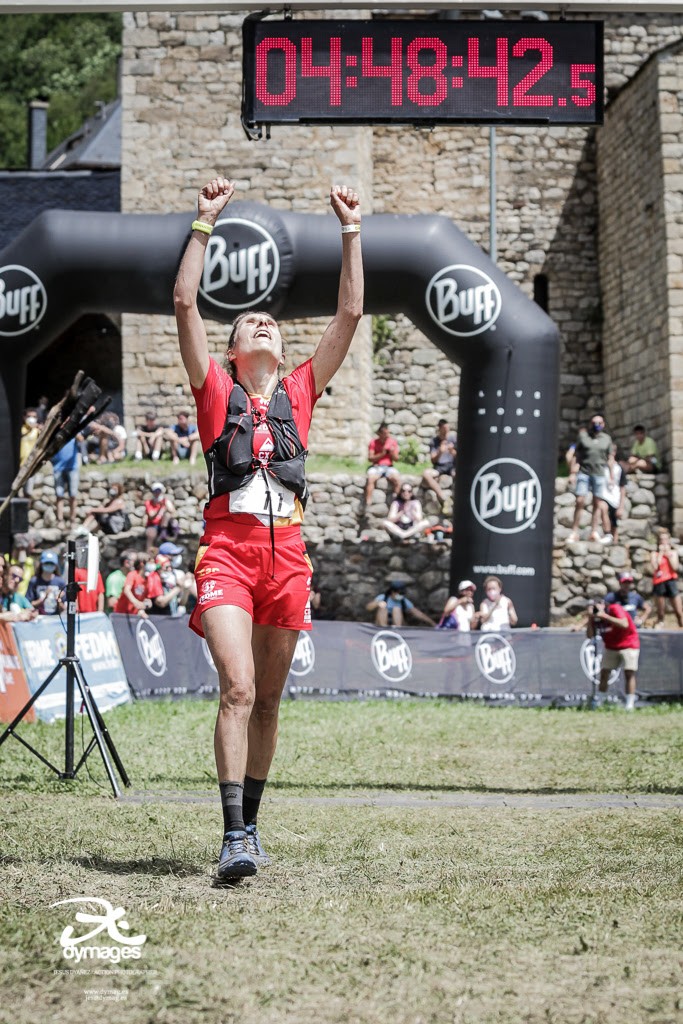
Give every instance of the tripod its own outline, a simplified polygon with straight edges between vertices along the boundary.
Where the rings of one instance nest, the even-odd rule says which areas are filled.
[[[107,750],[108,749],[125,786],[130,786],[130,781],[83,673],[80,661],[75,652],[76,614],[79,585],[75,580],[76,552],[76,541],[67,541],[67,585],[66,589],[67,607],[66,653],[0,736],[0,746],[11,734],[62,779],[74,779],[97,744],[115,797],[121,797],[121,792]],[[62,772],[14,730],[63,667],[66,671],[65,767]],[[76,682],[93,731],[93,737],[74,768],[74,686]]]

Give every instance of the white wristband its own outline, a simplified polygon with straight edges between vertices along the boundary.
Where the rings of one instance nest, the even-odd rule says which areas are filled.
[[[361,229],[360,224],[346,224],[341,226],[341,234],[356,233],[360,233]]]

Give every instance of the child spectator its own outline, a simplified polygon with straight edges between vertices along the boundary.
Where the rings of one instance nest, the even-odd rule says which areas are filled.
[[[487,597],[481,602],[479,612],[481,630],[495,632],[506,631],[517,624],[518,617],[511,599],[503,595],[503,588],[501,580],[495,576],[488,576],[484,581],[484,590]]]

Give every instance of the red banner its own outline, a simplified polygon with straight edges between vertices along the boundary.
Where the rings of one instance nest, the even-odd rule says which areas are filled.
[[[0,721],[9,722],[13,720],[16,715],[29,699],[30,695],[29,689],[10,624],[0,622]],[[33,707],[23,720],[31,722],[35,721],[35,711]]]

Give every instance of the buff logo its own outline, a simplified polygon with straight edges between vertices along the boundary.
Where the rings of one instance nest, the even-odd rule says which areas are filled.
[[[514,650],[509,642],[497,633],[480,637],[475,649],[475,659],[480,672],[489,682],[495,685],[503,685],[509,682],[514,676],[516,668],[516,659]]]
[[[309,634],[303,631],[299,636],[290,669],[292,675],[298,677],[304,676],[312,672],[315,664],[315,650],[313,642]]]
[[[279,251],[273,237],[262,227],[254,222],[239,218],[225,218],[218,221],[207,243],[200,293],[207,301],[220,308],[236,311],[258,306],[270,293],[278,280],[280,269]]]
[[[386,680],[392,682],[398,682],[408,677],[412,669],[412,656],[409,646],[403,637],[396,633],[389,631],[380,631],[374,635],[371,647],[371,658],[376,671]]]
[[[473,481],[470,493],[470,502],[473,513],[480,524],[492,532],[503,534],[519,533],[531,527],[538,516],[541,506],[542,493],[539,479],[533,469],[522,461],[512,458],[503,458],[491,461],[480,468]]]
[[[582,671],[588,680],[597,683],[600,677],[602,660],[602,643],[599,639],[596,644],[592,639],[585,639],[582,644],[580,652],[580,660]],[[608,678],[608,686],[614,685],[619,679],[621,670],[618,668],[611,672]]]
[[[473,337],[493,327],[500,314],[502,302],[498,287],[483,271],[468,265],[451,265],[440,270],[431,279],[426,290],[426,304],[430,316],[443,330],[458,337]]]
[[[138,619],[135,632],[138,650],[142,660],[149,672],[158,677],[164,675],[166,668],[166,653],[162,638],[155,626],[147,619]]]
[[[47,298],[44,286],[34,272],[23,266],[17,265],[8,265],[0,268],[0,336],[8,337],[22,335],[36,326],[42,318],[47,308]]]

